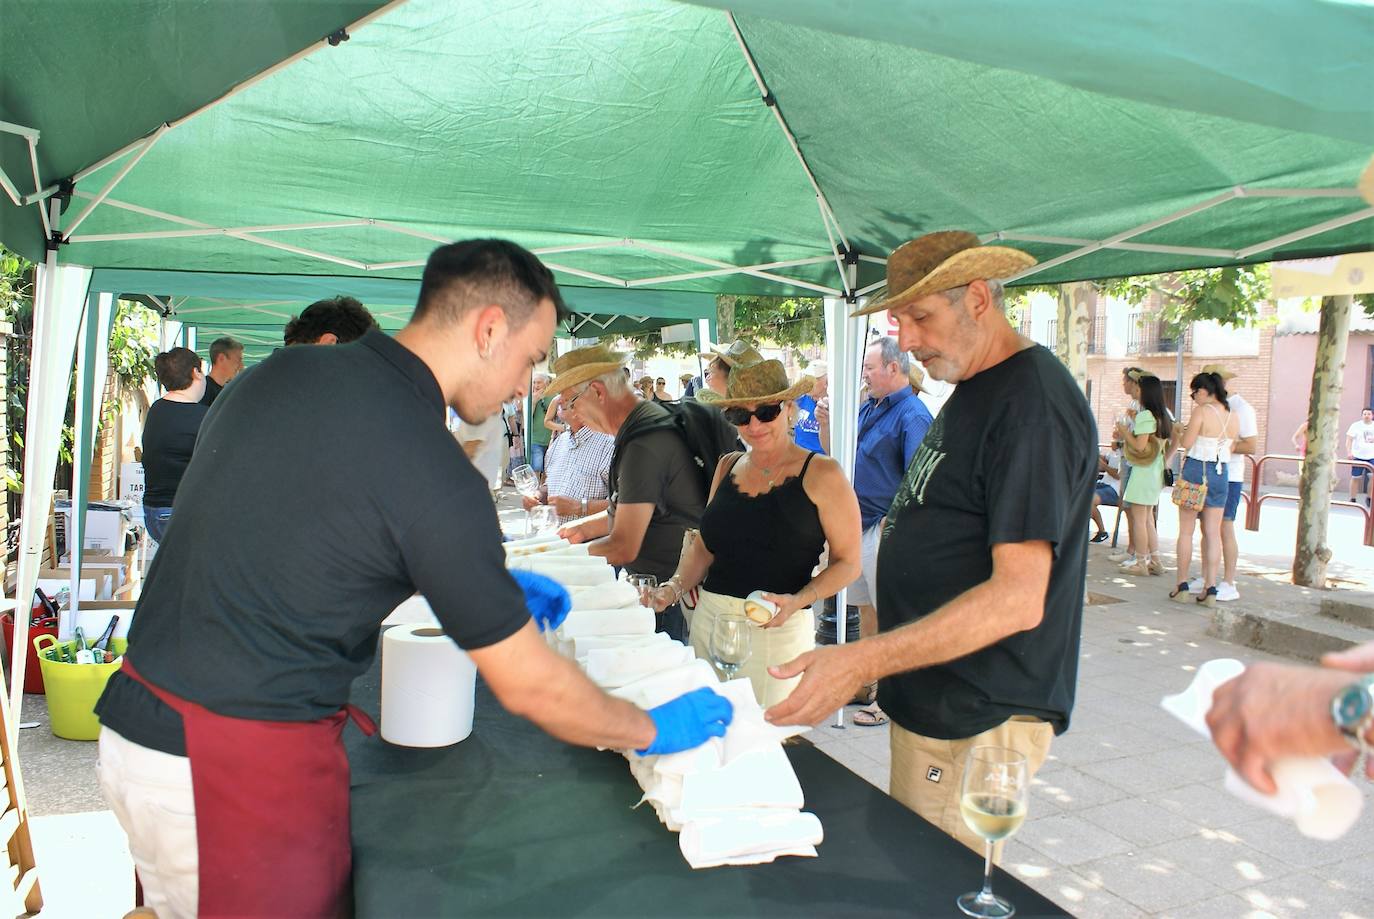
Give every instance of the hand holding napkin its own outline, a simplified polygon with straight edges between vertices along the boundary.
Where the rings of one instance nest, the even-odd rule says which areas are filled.
[[[1270,771],[1278,788],[1276,795],[1264,795],[1228,767],[1223,786],[1242,800],[1293,820],[1299,831],[1310,838],[1333,840],[1345,834],[1357,820],[1364,804],[1360,790],[1328,760],[1319,757],[1282,759],[1270,764]],[[1214,690],[1244,671],[1244,665],[1235,659],[1216,659],[1201,665],[1189,687],[1181,693],[1163,698],[1161,706],[1206,738],[1212,738],[1205,718],[1212,705]]]
[[[556,629],[567,617],[571,604],[568,592],[557,582],[551,578],[533,572],[516,570],[510,572],[512,576],[524,593],[527,607],[541,632],[551,629]]]

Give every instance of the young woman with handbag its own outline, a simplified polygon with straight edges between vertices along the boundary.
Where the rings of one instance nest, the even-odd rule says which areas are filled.
[[[1194,409],[1179,438],[1179,447],[1187,451],[1181,478],[1174,486],[1173,501],[1178,507],[1177,579],[1181,582],[1168,596],[1177,602],[1192,602],[1188,587],[1194,526],[1200,514],[1202,521],[1202,572],[1204,589],[1195,602],[1210,607],[1215,606],[1217,595],[1216,581],[1221,561],[1221,524],[1228,486],[1227,466],[1231,456],[1231,448],[1238,431],[1238,419],[1230,412],[1224,382],[1217,374],[1199,373],[1191,381],[1190,388]]]
[[[1123,443],[1124,456],[1130,468],[1123,499],[1127,504],[1138,553],[1136,564],[1122,569],[1125,573],[1135,575],[1161,575],[1164,569],[1159,557],[1158,535],[1154,515],[1163,486],[1164,470],[1168,442],[1172,432],[1170,417],[1165,407],[1162,387],[1158,377],[1142,373],[1137,380],[1140,406],[1130,426],[1119,422],[1115,434]]]

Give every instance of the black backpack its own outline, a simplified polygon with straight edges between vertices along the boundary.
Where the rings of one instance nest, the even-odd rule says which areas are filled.
[[[615,482],[618,476],[618,466],[623,446],[644,434],[661,430],[674,430],[682,439],[693,459],[702,485],[703,500],[709,495],[710,487],[720,456],[741,449],[736,428],[727,422],[719,410],[694,399],[685,399],[678,402],[659,403],[668,413],[667,417],[636,426],[617,437],[610,470],[610,481]]]

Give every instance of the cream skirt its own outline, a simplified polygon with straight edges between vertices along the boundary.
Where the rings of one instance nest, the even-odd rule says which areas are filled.
[[[793,614],[781,627],[765,629],[749,621],[751,633],[751,656],[734,676],[750,678],[758,703],[765,708],[784,700],[800,680],[800,676],[784,681],[768,675],[767,667],[787,663],[815,646],[815,622],[812,609],[804,607]],[[721,615],[745,618],[744,600],[703,590],[699,592],[698,606],[690,614],[690,642],[697,656],[711,663],[709,642],[713,624]]]

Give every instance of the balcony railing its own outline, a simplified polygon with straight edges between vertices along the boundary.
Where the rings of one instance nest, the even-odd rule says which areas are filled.
[[[1191,327],[1186,328],[1180,333],[1149,314],[1139,311],[1131,313],[1127,333],[1127,354],[1152,354],[1163,353],[1170,354],[1191,350]]]

